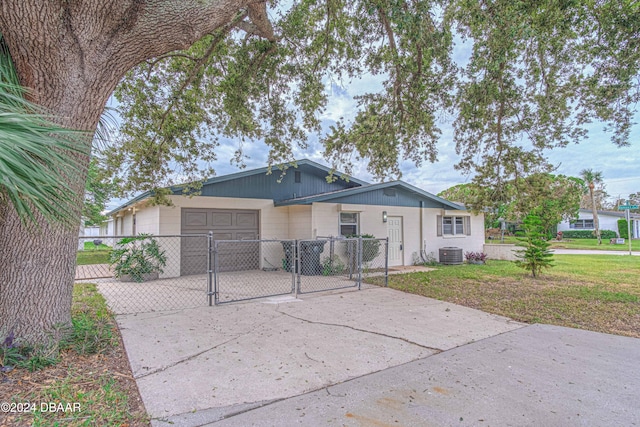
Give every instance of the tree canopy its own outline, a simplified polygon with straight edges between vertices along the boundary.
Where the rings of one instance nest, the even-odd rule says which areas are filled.
[[[124,120],[120,139],[109,152],[110,163],[125,191],[147,190],[174,183],[169,177],[179,176],[181,181],[195,181],[212,173],[208,165],[215,158],[219,136],[238,140],[237,160],[242,160],[242,147],[255,140],[264,140],[271,150],[268,161],[276,163],[292,159],[292,145],[305,146],[310,135],[318,134],[333,165],[348,170],[361,158],[368,158],[370,171],[378,178],[400,175],[399,160],[408,159],[419,165],[437,159],[442,122],[451,121],[455,128],[454,140],[461,160],[454,166],[464,172],[476,172],[475,183],[502,191],[505,182],[550,169],[544,151],[586,138],[586,126],[593,120],[606,122],[616,145],[629,145],[629,132],[639,95],[637,78],[640,61],[640,5],[629,1],[449,1],[300,1],[274,5],[269,17],[274,32],[271,39],[245,19],[249,11],[241,11],[226,25],[202,38],[187,50],[171,52],[146,61],[131,71],[115,91]],[[327,105],[329,84],[345,85],[363,76],[378,76],[383,85],[357,98],[358,112],[354,120],[344,119],[323,130],[320,114]]]

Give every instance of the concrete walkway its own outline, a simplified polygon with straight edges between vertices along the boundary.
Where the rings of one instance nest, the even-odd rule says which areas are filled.
[[[529,326],[472,309],[384,288],[372,288],[364,290],[305,295],[297,300],[290,296],[222,306],[117,317],[142,398],[155,426],[277,426],[300,425],[310,426],[539,425],[640,425],[637,397],[640,393],[640,340],[552,326]]]

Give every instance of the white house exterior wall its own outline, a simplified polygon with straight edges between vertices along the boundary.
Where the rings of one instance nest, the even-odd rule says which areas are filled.
[[[379,238],[387,238],[387,224],[383,222],[383,212],[386,211],[388,217],[402,217],[403,229],[403,265],[412,265],[415,257],[419,258],[422,245],[427,254],[432,253],[437,259],[439,248],[453,246],[462,248],[464,252],[469,251],[482,251],[484,242],[484,219],[482,215],[474,216],[465,211],[445,211],[440,209],[370,205],[342,204],[332,203],[313,203],[312,220],[313,237],[320,236],[339,235],[339,212],[358,212],[360,220],[359,228],[361,234],[371,234]],[[437,215],[470,216],[471,235],[448,237],[437,236]],[[420,215],[422,215],[422,244],[420,230],[421,226]]]
[[[437,261],[439,258],[439,249],[446,247],[457,247],[463,249],[463,253],[468,252],[482,252],[484,247],[484,218],[483,214],[473,215],[467,211],[432,209],[424,209],[424,233],[425,245],[424,249],[427,255],[434,257]],[[440,236],[437,235],[437,216],[466,216],[470,218],[470,235]]]
[[[312,232],[312,207],[309,205],[288,206],[288,233],[287,237],[290,239],[310,239],[315,237]]]
[[[136,225],[135,230],[136,234],[148,234],[159,235],[159,213],[160,211],[159,206],[149,206],[151,207],[140,208],[136,208]]]
[[[484,223],[482,215],[474,216],[465,211],[446,211],[441,209],[330,203],[315,203],[311,205],[275,207],[272,200],[260,199],[213,197],[198,196],[188,197],[174,195],[170,196],[174,206],[151,206],[137,205],[136,210],[136,233],[148,233],[161,236],[181,234],[181,208],[203,208],[259,210],[259,231],[261,239],[303,239],[339,235],[339,212],[359,212],[359,233],[364,234],[371,234],[379,238],[387,238],[387,223],[383,222],[383,212],[386,211],[388,217],[402,217],[403,233],[403,244],[402,261],[403,265],[410,265],[419,259],[421,249],[437,258],[439,248],[452,246],[459,247],[465,251],[482,251],[484,242]],[[437,215],[470,216],[471,236],[437,236]],[[161,278],[180,276],[180,238],[160,239],[170,256]],[[131,235],[133,230],[132,211],[125,211],[124,216],[116,219],[123,224],[122,233],[116,227],[116,235]],[[279,264],[280,259],[277,255],[271,262]]]
[[[598,215],[600,230],[610,230],[618,233],[618,225],[617,221],[622,218],[600,214]],[[557,229],[558,231],[577,230],[570,227],[570,221],[564,221],[559,223]],[[593,214],[589,213],[580,212],[577,219],[593,220]],[[587,230],[594,230],[592,229],[584,229]]]
[[[122,230],[121,235],[128,236],[132,235],[134,234],[133,223],[133,214],[131,210],[127,210],[126,212],[125,210],[124,216],[119,219],[122,221]]]
[[[601,213],[598,215],[600,230],[610,230],[616,232],[619,236],[618,224],[618,220],[626,218],[622,217],[612,216]],[[632,232],[632,237],[636,239],[640,238],[640,220],[632,218],[633,229]],[[564,221],[559,223],[557,229],[558,231],[577,230],[570,227],[570,221]],[[592,220],[594,216],[589,212],[584,212],[580,211],[577,219],[583,219]],[[586,230],[594,230],[592,229],[583,229]]]

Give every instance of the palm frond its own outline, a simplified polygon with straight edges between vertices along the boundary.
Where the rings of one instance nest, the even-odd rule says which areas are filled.
[[[0,34],[0,204],[11,204],[24,222],[38,223],[38,212],[46,221],[74,225],[77,220],[78,197],[68,183],[83,172],[76,158],[87,154],[80,140],[87,135],[82,132],[66,129],[53,123],[50,118],[40,107],[29,102],[24,98],[25,90],[20,85],[12,60]]]

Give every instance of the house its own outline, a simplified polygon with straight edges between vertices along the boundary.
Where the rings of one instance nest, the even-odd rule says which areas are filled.
[[[420,258],[420,253],[436,256],[441,247],[458,247],[466,251],[482,251],[484,240],[484,220],[482,215],[473,215],[460,206],[401,181],[371,184],[355,178],[326,181],[331,169],[309,160],[300,160],[282,176],[277,169],[269,175],[267,167],[213,178],[203,182],[200,196],[184,197],[179,186],[172,187],[170,196],[173,206],[151,206],[148,202],[151,193],[144,193],[106,214],[113,219],[113,229],[116,236],[149,233],[155,235],[181,235],[213,232],[214,239],[223,240],[281,239],[314,239],[320,237],[370,234],[380,238],[389,237],[389,266],[411,265]],[[178,275],[190,274],[186,250],[178,259],[166,267],[165,274]]]
[[[580,209],[578,217],[574,220],[570,221],[564,221],[558,224],[557,231],[577,230],[594,230],[593,215],[592,210]],[[626,213],[623,211],[597,211],[600,230],[610,230],[616,232],[619,236],[618,229],[618,220],[622,219],[626,219]],[[631,215],[632,227],[632,238],[636,239],[640,238],[640,215],[632,213]]]

